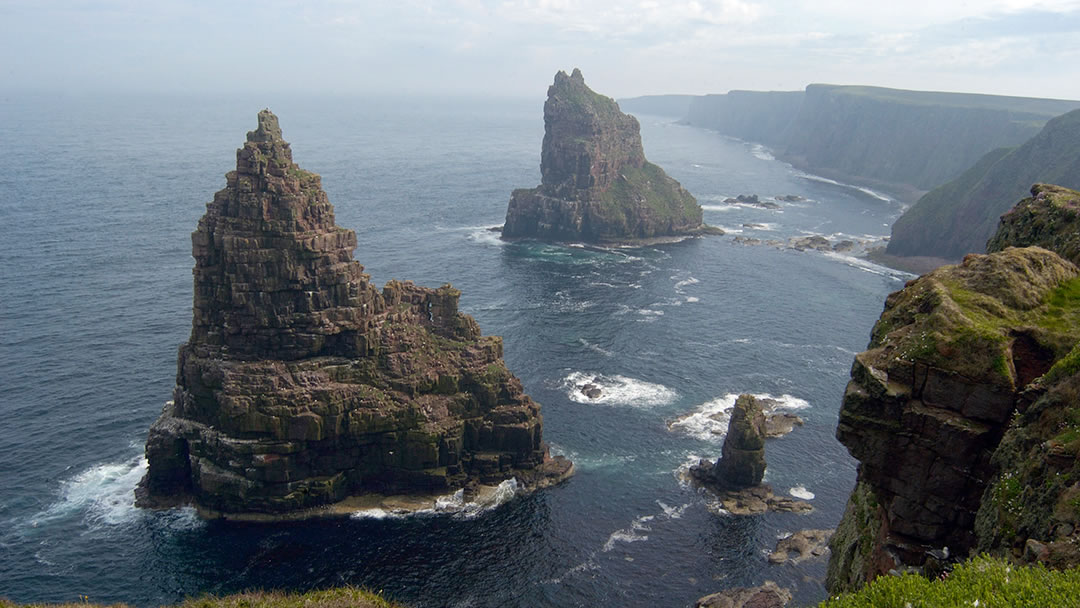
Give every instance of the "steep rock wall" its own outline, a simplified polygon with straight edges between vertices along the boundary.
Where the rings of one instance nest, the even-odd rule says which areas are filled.
[[[904,289],[889,296],[866,351],[856,356],[840,415],[837,437],[860,462],[857,485],[833,542],[828,584],[831,591],[850,589],[892,569],[932,568],[947,556],[963,555],[980,543],[975,523],[985,492],[996,472],[995,452],[1028,387],[1068,355],[1080,336],[1080,270],[1053,252],[1033,247],[966,257],[962,265],[944,267],[908,283]]]

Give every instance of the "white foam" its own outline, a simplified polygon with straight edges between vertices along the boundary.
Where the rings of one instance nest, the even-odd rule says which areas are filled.
[[[726,432],[731,413],[739,394],[729,393],[721,397],[703,403],[693,412],[683,415],[668,423],[669,430],[680,432],[693,438],[705,441],[722,441]],[[752,396],[764,401],[764,412],[799,410],[809,407],[809,403],[803,399],[786,394],[778,396],[763,393]]]
[[[501,233],[491,230],[487,227],[470,227],[467,239],[473,242],[486,246],[492,246],[501,247],[508,243],[501,238]]]
[[[519,486],[515,477],[502,482],[489,494],[483,494],[477,501],[464,501],[464,490],[460,489],[453,493],[436,497],[432,508],[414,510],[402,509],[386,509],[378,507],[358,510],[349,515],[354,519],[402,519],[407,517],[445,515],[463,519],[473,519],[497,508],[512,499],[519,492]]]
[[[701,281],[691,276],[685,279],[680,280],[675,283],[675,288],[676,292],[681,293],[683,288],[692,285],[700,283]],[[674,279],[675,277],[671,277]]]
[[[687,303],[693,303],[698,302],[701,300],[697,297],[691,296],[689,296],[685,299]]]
[[[770,152],[768,148],[761,144],[751,144],[750,149],[752,155],[761,160],[770,161],[774,161],[775,157]]]
[[[670,404],[678,398],[678,393],[672,389],[662,385],[620,375],[608,375],[580,372],[572,372],[563,379],[561,386],[570,400],[579,403],[646,408]],[[599,397],[592,399],[582,393],[581,388],[588,384],[594,384],[602,392]]]
[[[581,337],[578,342],[586,348],[592,351],[607,357],[614,357],[614,352],[610,350],[604,348],[594,343],[590,342]]]
[[[886,267],[875,263],[868,260],[850,255],[833,252],[825,252],[824,256],[843,262],[849,266],[875,275],[891,277],[900,280],[906,281],[918,275]]]
[[[678,507],[672,507],[659,500],[656,501],[661,508],[665,516],[669,519],[681,519],[685,511],[690,505],[690,503],[684,504]]]
[[[654,519],[654,515],[647,515],[636,518],[629,527],[615,531],[609,537],[602,548],[602,552],[610,552],[615,546],[617,542],[628,543],[644,541],[648,540],[648,536],[642,533],[652,529],[646,524]]]
[[[648,322],[653,322],[666,313],[662,310],[650,309],[646,308],[644,309],[640,309],[636,311],[640,317],[637,321]],[[657,306],[661,304],[653,304]]]
[[[886,195],[877,192],[868,188],[841,182],[820,176],[815,175],[802,172],[796,170],[795,175],[808,180],[853,189],[861,192],[879,200],[891,203],[892,199]]]
[[[809,491],[802,485],[791,488],[788,493],[793,497],[805,500],[811,500],[815,498],[815,494]]]
[[[147,460],[141,455],[122,463],[109,463],[93,466],[72,478],[61,483],[59,499],[31,518],[30,525],[36,527],[80,513],[91,526],[115,526],[136,520],[143,512],[134,506],[134,489],[147,470]]]

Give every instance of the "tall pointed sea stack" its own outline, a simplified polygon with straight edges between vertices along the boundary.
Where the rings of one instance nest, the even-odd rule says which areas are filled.
[[[586,86],[581,71],[576,68],[571,76],[561,71],[557,73],[544,107],[545,130],[541,159],[542,184],[536,188],[515,190],[512,195],[502,233],[503,238],[529,238],[599,242],[622,242],[653,238],[699,234],[709,230],[702,222],[702,210],[692,195],[660,168],[646,160],[643,152],[637,119],[621,112],[615,100],[594,92]]]
[[[318,176],[296,166],[274,115],[265,109],[237,156],[237,169],[226,176],[228,186],[216,194],[192,236],[195,261],[193,323],[190,340],[180,347],[175,395],[151,428],[146,447],[149,469],[137,492],[140,505],[155,506],[192,502],[207,512],[229,515],[280,514],[315,507],[363,493],[443,493],[472,482],[495,483],[515,476],[527,487],[560,480],[572,470],[569,461],[549,458],[542,440],[541,410],[503,364],[501,338],[482,335],[474,319],[456,311],[460,292],[448,285],[433,290],[391,280],[379,293],[353,257],[356,233],[335,225],[333,210]]]

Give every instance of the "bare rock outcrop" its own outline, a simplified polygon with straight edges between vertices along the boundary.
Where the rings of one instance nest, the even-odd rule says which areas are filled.
[[[719,501],[712,508],[738,515],[757,515],[768,511],[805,512],[812,510],[810,503],[788,497],[776,496],[769,485],[762,483],[766,466],[765,455],[765,439],[769,436],[767,421],[762,401],[749,394],[738,395],[731,414],[720,458],[714,462],[703,459],[688,470],[690,480],[713,493]]]
[[[364,493],[436,493],[450,491],[471,482],[494,483],[516,476],[526,487],[548,484],[569,475],[573,466],[564,459],[550,459],[543,441],[540,408],[503,364],[501,338],[482,335],[474,319],[457,311],[460,292],[447,284],[435,290],[393,280],[378,291],[353,256],[356,234],[335,224],[333,209],[317,175],[297,167],[274,114],[264,109],[237,155],[237,169],[226,174],[226,187],[215,195],[192,237],[195,265],[192,333],[178,353],[177,382],[173,397],[150,430],[145,451],[150,467],[137,492],[139,505],[150,507],[192,502],[209,515],[280,514],[318,507]]]
[[[503,238],[531,238],[560,241],[621,242],[723,231],[703,225],[702,210],[693,196],[659,167],[647,161],[643,151],[637,119],[621,112],[615,100],[594,92],[586,86],[580,70],[575,69],[570,76],[561,71],[557,73],[544,106],[545,133],[541,155],[541,185],[536,188],[514,190],[510,201],[502,234]]]

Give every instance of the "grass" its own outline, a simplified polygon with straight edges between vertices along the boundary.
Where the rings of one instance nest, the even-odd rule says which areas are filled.
[[[958,566],[943,580],[932,581],[915,574],[879,577],[860,591],[834,597],[820,604],[819,608],[968,608],[976,607],[1013,608],[1072,606],[1080,605],[1080,568],[1054,572],[1040,565],[1028,567],[1016,567],[1002,560],[981,556]]]
[[[221,597],[209,596],[188,599],[179,604],[173,605],[169,608],[309,608],[313,607],[328,608],[405,608],[404,605],[387,600],[381,594],[357,587],[348,586],[337,588],[303,593],[271,592],[248,592]],[[0,608],[129,608],[128,604],[92,604],[87,596],[78,596],[78,601],[58,604],[17,604],[0,598]]]

